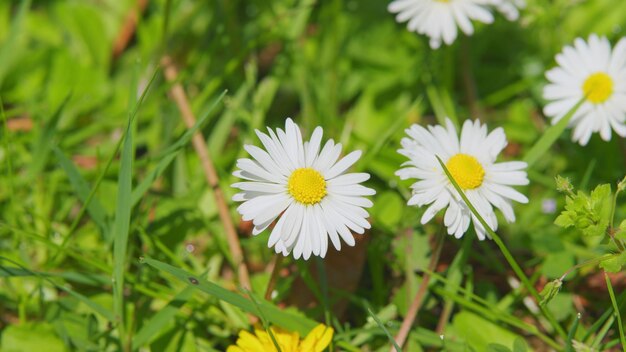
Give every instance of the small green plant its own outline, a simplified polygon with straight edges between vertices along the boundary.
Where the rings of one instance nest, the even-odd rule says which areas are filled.
[[[566,201],[565,210],[555,219],[555,224],[564,228],[574,227],[585,236],[606,236],[605,253],[595,259],[590,260],[590,262],[599,262],[599,266],[607,272],[618,272],[626,262],[626,243],[626,220],[622,221],[618,227],[614,227],[615,210],[618,196],[626,187],[626,178],[618,183],[616,191],[612,195],[611,184],[600,184],[588,194],[580,190],[574,193],[574,188],[569,180],[560,176],[556,177],[557,190],[566,194]]]

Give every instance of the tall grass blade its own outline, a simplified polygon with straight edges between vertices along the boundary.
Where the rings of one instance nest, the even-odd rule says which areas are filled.
[[[444,163],[439,156],[435,156],[449,180],[459,194],[474,216],[478,219],[480,223],[497,245],[517,276],[531,295],[538,302],[542,301],[538,293],[519,265],[515,260],[502,240],[490,227],[469,200],[461,188],[452,176]],[[567,335],[551,313],[544,307],[540,307],[542,313],[548,320],[552,326],[563,339],[567,339]]]
[[[132,189],[132,167],[134,155],[133,144],[133,129],[130,120],[126,130],[126,135],[122,151],[121,162],[118,179],[118,190],[116,212],[113,227],[113,261],[114,309],[116,317],[116,321],[120,324],[120,330],[123,331],[123,318],[124,294],[123,296],[125,266],[130,223],[131,211],[131,200],[130,196]]]
[[[138,332],[133,336],[132,349],[135,350],[148,344],[155,339],[166,325],[170,324],[183,305],[192,297],[194,290],[192,287],[187,287],[180,292],[163,308],[158,311],[154,316],[147,320]]]
[[[619,307],[617,303],[611,281],[606,271],[604,274],[607,287],[613,308],[614,312],[614,317],[615,315],[618,325],[619,335],[623,351],[626,352],[626,338],[624,334],[624,330]]]
[[[569,122],[575,113],[585,100],[584,98],[583,98],[567,112],[565,116],[559,120],[556,124],[549,127],[540,138],[531,148],[526,154],[523,160],[527,163],[529,168],[533,166],[539,158],[545,154],[563,132],[566,128]]]
[[[7,72],[11,67],[20,51],[18,47],[18,37],[22,34],[26,32],[23,28],[25,22],[24,20],[33,0],[22,0],[13,22],[11,25],[9,34],[0,47],[0,88],[2,88]]]
[[[56,134],[58,122],[72,95],[68,94],[49,120],[47,121],[40,134],[34,147],[33,160],[29,167],[29,179],[35,177],[44,167],[46,163],[53,144],[51,142]]]
[[[217,97],[213,103],[201,118],[197,120],[194,126],[186,131],[178,140],[165,150],[162,157],[157,165],[134,189],[131,196],[131,203],[133,207],[139,202],[157,178],[166,170],[169,165],[175,158],[185,145],[187,145],[193,136],[194,133],[203,126],[212,112],[218,104],[223,99],[227,92],[226,90]]]
[[[363,304],[365,307],[368,313],[376,323],[380,329],[384,332],[390,342],[394,347],[397,352],[402,352],[402,350],[395,340],[393,336],[385,326],[374,312],[369,304],[366,300],[363,300]]]
[[[156,269],[167,273],[195,288],[219,299],[235,306],[250,314],[257,314],[257,309],[253,302],[238,294],[227,290],[216,284],[209,282],[183,270],[162,262],[149,258],[144,258],[144,262]],[[296,331],[304,336],[318,324],[304,316],[281,310],[270,302],[259,300],[258,305],[269,322],[282,327],[291,331]]]
[[[106,218],[107,218],[105,209],[97,198],[93,197],[89,203],[87,201],[89,198],[90,188],[86,180],[83,178],[78,169],[70,159],[66,157],[64,153],[55,145],[52,150],[55,154],[59,162],[59,164],[66,174],[74,191],[82,203],[86,205],[86,208],[91,218],[101,230],[104,237],[108,232]]]
[[[37,272],[32,271],[24,267],[18,263],[6,257],[0,256],[0,260],[8,262],[16,266],[23,271],[28,272],[33,276],[35,276],[49,283],[58,289],[63,291],[74,297],[83,303],[90,308],[95,312],[99,314],[107,320],[112,321],[114,316],[111,312],[92,300],[68,287],[62,285],[58,285],[48,277],[46,275],[42,275]],[[12,268],[7,268],[3,266],[0,266],[0,272],[5,272],[5,275],[10,276],[7,274],[16,269]]]

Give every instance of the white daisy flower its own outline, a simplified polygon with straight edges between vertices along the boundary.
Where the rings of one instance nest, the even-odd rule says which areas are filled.
[[[573,129],[572,140],[586,146],[593,132],[598,132],[603,140],[607,141],[611,140],[611,128],[620,136],[626,136],[626,127],[624,123],[626,119],[626,38],[622,38],[613,49],[606,37],[602,37],[592,34],[586,43],[582,38],[577,38],[574,42],[574,46],[565,46],[560,54],[556,54],[556,62],[560,65],[546,72],[546,77],[550,83],[544,87],[543,95],[545,99],[551,101],[544,109],[545,115],[551,118],[553,124],[559,121],[579,101],[584,98],[585,100],[572,117],[569,124]]]
[[[512,202],[528,203],[527,197],[509,186],[516,185],[527,185],[529,181],[524,170],[528,165],[524,162],[516,161],[496,163],[496,158],[507,144],[506,137],[502,128],[498,128],[487,134],[487,127],[479,122],[465,121],[459,139],[456,129],[450,120],[446,118],[446,127],[429,125],[427,129],[415,124],[405,131],[409,137],[401,140],[402,148],[397,152],[409,158],[396,173],[401,179],[415,178],[419,180],[412,185],[413,194],[407,205],[423,206],[430,204],[421,218],[421,224],[427,223],[441,210],[447,207],[444,218],[444,223],[449,234],[459,238],[467,231],[471,218],[478,237],[481,241],[488,236],[484,228],[472,214],[450,182],[435,156],[439,156],[473,205],[494,232],[498,225],[493,207],[500,209],[506,220],[512,223],[515,219]]]
[[[431,48],[436,49],[440,47],[442,41],[448,45],[452,44],[457,36],[457,25],[467,36],[472,35],[474,30],[471,20],[476,20],[487,24],[492,23],[494,19],[488,7],[495,0],[395,0],[388,5],[388,11],[397,14],[396,21],[400,23],[408,21],[407,27],[409,31],[413,31],[430,37],[430,44]]]
[[[268,128],[268,134],[255,131],[266,150],[250,145],[243,146],[253,159],[239,159],[234,175],[249,181],[232,184],[242,191],[233,197],[234,201],[243,202],[237,209],[245,221],[253,220],[253,235],[258,235],[279,217],[271,232],[267,246],[286,256],[293,251],[294,257],[307,259],[312,255],[323,257],[327,254],[328,239],[337,250],[341,249],[340,238],[351,247],[356,243],[351,231],[361,234],[371,226],[366,219],[369,215],[365,209],[374,204],[363,196],[375,195],[375,190],[359,185],[371,177],[366,173],[344,173],[361,157],[361,151],[355,151],[338,160],[343,146],[329,139],[320,151],[322,128],[317,126],[308,142],[303,142],[299,127],[288,117],[284,131],[279,128],[274,131]]]
[[[492,4],[499,12],[503,14],[506,19],[510,21],[514,21],[518,19],[520,14],[519,9],[525,8],[526,4],[525,0],[492,0]]]

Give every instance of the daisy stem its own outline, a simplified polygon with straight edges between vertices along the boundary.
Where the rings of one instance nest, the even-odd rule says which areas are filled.
[[[251,287],[248,270],[244,260],[243,253],[224,195],[219,185],[219,179],[215,167],[209,154],[206,142],[200,133],[196,131],[192,138],[192,142],[198,156],[208,184],[211,188],[217,205],[220,219],[225,229],[227,240],[232,258],[234,267],[238,272],[238,276],[239,284],[245,288],[250,289]],[[164,67],[164,74],[167,81],[172,84],[169,92],[171,97],[175,102],[180,112],[182,118],[187,128],[191,128],[196,124],[196,119],[192,111],[188,98],[182,85],[177,82],[178,74],[178,70],[169,56],[164,56],[161,62]]]
[[[272,266],[270,278],[266,289],[264,298],[269,301],[271,298],[272,292],[274,291],[280,270],[282,266],[283,256],[279,254],[275,254],[274,259],[270,265]]]
[[[496,244],[515,273],[519,278],[530,294],[534,298],[536,302],[540,302],[541,299],[537,291],[510,252],[500,237],[493,231],[469,200],[458,184],[454,179],[445,165],[439,156],[436,156],[437,159],[448,178],[472,213],[478,220],[483,227],[489,234]],[[551,312],[544,307],[539,305],[542,313],[550,323],[557,333],[565,340],[567,339],[567,334],[554,317]]]
[[[431,275],[428,273],[434,272],[438,263],[445,236],[444,234],[438,234],[436,237],[436,243],[431,256],[427,271],[425,271],[421,284],[410,306],[398,332],[395,338],[397,344],[401,349],[406,341],[406,340],[419,311],[428,288]],[[394,352],[396,346],[392,344],[390,352]]]

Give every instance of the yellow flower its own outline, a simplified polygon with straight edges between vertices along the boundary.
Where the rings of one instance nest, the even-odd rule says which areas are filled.
[[[323,324],[319,324],[302,340],[297,332],[290,332],[274,327],[270,328],[282,352],[322,352],[330,343],[334,332],[332,328],[328,327]],[[236,344],[228,347],[227,352],[278,352],[270,336],[265,330],[259,329],[255,329],[254,334],[247,331],[240,331]]]

